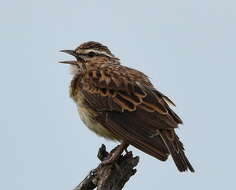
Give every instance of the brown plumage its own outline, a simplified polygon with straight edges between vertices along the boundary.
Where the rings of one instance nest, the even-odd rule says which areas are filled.
[[[160,160],[165,161],[168,157],[171,154],[176,165],[180,172],[188,170],[194,172],[193,168],[185,155],[183,145],[174,131],[182,121],[171,109],[169,105],[175,104],[167,97],[154,88],[147,76],[141,72],[131,68],[127,67],[121,65],[119,59],[114,56],[106,46],[96,42],[86,42],[74,50],[62,50],[63,52],[68,53],[76,57],[77,61],[66,61],[61,63],[71,64],[75,74],[71,83],[70,94],[76,103],[80,114],[81,118],[88,127],[96,133],[101,136],[115,140],[121,141],[132,145],[146,153]]]

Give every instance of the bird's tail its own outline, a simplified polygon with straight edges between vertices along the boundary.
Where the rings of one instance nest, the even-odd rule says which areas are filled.
[[[192,172],[194,172],[194,170],[192,166],[186,156],[184,152],[184,148],[182,143],[181,142],[178,137],[173,130],[162,130],[161,132],[161,136],[169,151],[172,156],[173,159],[179,171],[184,172],[182,171],[187,171],[188,169]]]

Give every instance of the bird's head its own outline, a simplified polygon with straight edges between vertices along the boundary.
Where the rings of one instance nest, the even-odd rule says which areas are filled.
[[[76,61],[63,61],[59,63],[61,63],[73,65],[75,65],[81,68],[88,63],[94,60],[99,60],[99,58],[100,58],[109,62],[109,60],[120,60],[114,56],[108,48],[108,47],[100,43],[92,41],[91,41],[83,43],[74,50],[62,50],[60,51],[71,55],[75,57],[76,59]]]

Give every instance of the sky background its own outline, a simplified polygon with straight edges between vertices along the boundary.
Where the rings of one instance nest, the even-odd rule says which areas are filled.
[[[78,117],[75,105],[68,95],[68,88],[71,78],[68,66],[57,64],[57,62],[72,58],[59,52],[62,49],[73,49],[83,42],[92,40],[101,42],[107,45],[115,55],[119,57],[124,65],[141,70],[150,77],[155,86],[162,92],[171,97],[177,105],[176,112],[184,119],[184,124],[177,132],[184,143],[187,154],[196,171],[195,173],[179,173],[171,158],[166,162],[162,162],[132,147],[128,148],[136,155],[141,156],[137,174],[126,184],[125,189],[176,189],[187,190],[212,189],[216,190],[227,189],[235,189],[236,154],[235,147],[235,140],[236,128],[235,122],[236,72],[236,3],[232,0],[221,1],[217,0],[168,0],[164,1],[156,0],[139,1],[135,0],[121,0],[117,1],[105,0],[57,0],[47,1],[11,0],[1,2],[0,19],[1,28],[0,43],[1,58],[0,81],[0,116],[0,189],[9,190],[15,189],[24,190],[72,190],[87,174],[91,169],[97,166],[99,162],[96,156],[98,149],[103,142],[111,149],[116,144],[98,137],[87,129]]]

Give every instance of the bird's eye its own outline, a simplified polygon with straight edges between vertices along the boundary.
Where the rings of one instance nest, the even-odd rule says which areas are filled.
[[[94,52],[89,52],[88,55],[89,57],[93,57],[97,54]]]

